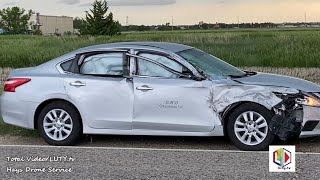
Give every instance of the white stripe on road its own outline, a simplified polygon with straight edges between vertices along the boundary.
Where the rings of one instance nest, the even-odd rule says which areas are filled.
[[[250,151],[230,150],[216,150],[196,149],[169,149],[149,148],[131,148],[111,147],[94,147],[74,146],[49,146],[31,145],[0,145],[0,149],[2,147],[12,147],[31,148],[56,148],[75,149],[92,149],[111,150],[128,150],[147,151],[167,151],[186,152],[208,152],[227,153],[268,153],[268,151]],[[320,153],[306,152],[296,152],[296,154],[316,155],[320,155]]]

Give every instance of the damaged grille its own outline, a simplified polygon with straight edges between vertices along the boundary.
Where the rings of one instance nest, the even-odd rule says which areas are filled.
[[[277,96],[284,100],[283,101],[274,107],[275,114],[273,118],[271,119],[270,124],[269,126],[272,133],[278,136],[280,140],[285,140],[297,137],[300,135],[302,127],[303,115],[303,110],[302,106],[296,103],[296,99],[298,98],[302,98],[304,97],[300,94],[296,94],[294,95],[285,95],[279,96]]]

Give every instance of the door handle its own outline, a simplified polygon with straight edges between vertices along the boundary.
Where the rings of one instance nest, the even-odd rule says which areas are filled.
[[[145,91],[143,92],[153,90],[153,88],[146,85],[141,86],[136,88],[138,90]]]
[[[79,87],[86,86],[86,84],[80,81],[78,81],[70,83],[71,86]]]

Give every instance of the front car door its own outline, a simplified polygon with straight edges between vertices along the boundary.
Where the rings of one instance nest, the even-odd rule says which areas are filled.
[[[211,82],[206,80],[198,81],[191,79],[190,72],[182,65],[167,55],[147,52],[139,52],[135,58],[136,74],[133,78],[134,90],[134,109],[133,130],[163,131],[180,132],[211,132],[214,128],[214,119],[217,118],[216,114],[212,111],[208,102],[210,91]]]
[[[129,63],[125,51],[109,51],[107,52],[92,52],[78,55],[72,66],[74,73],[67,76],[64,80],[65,89],[68,95],[79,109],[81,113],[83,120],[89,127],[97,129],[108,129],[131,130],[132,128],[133,91],[132,82],[126,78],[129,67]]]

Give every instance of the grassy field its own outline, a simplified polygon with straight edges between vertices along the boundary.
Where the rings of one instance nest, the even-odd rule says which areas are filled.
[[[245,29],[241,30],[225,30],[203,31],[187,31],[165,32],[153,32],[127,33],[120,36],[112,37],[55,37],[33,36],[0,36],[0,67],[11,67],[15,68],[22,67],[34,66],[81,47],[97,44],[124,41],[161,41],[181,43],[194,46],[223,59],[232,64],[239,66],[281,67],[320,67],[320,29],[281,29],[273,30],[263,29],[259,30]]]

